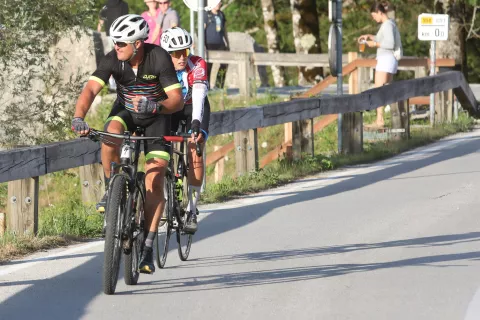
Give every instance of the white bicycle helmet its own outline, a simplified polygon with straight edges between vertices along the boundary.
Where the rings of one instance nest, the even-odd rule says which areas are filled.
[[[192,44],[192,38],[189,33],[185,30],[179,27],[175,27],[168,29],[162,34],[161,41],[161,47],[168,52],[191,48]]]
[[[113,41],[118,42],[133,42],[137,40],[144,40],[148,39],[149,32],[150,30],[148,24],[144,18],[139,15],[135,14],[129,14],[118,17],[112,24],[110,28],[110,37]]]

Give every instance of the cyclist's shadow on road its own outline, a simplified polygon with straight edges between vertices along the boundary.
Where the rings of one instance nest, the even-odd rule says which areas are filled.
[[[3,301],[0,308],[0,319],[78,319],[85,315],[85,308],[91,301],[96,296],[102,292],[101,274],[103,261],[103,253],[98,253],[72,255],[65,258],[65,268],[67,271],[56,276],[41,279],[10,281],[0,281],[0,290],[4,290],[9,287],[27,286],[19,290],[19,292]],[[85,256],[94,256],[84,263],[72,269],[68,264],[68,258],[78,258]],[[20,276],[23,272],[17,272]],[[35,268],[34,266],[29,269]]]
[[[352,176],[348,179],[312,190],[302,191],[295,191],[291,195],[285,194],[280,198],[256,204],[251,204],[235,208],[213,210],[211,214],[202,219],[199,225],[199,230],[194,238],[195,242],[245,226],[264,216],[276,208],[302,202],[321,198],[339,194],[368,186],[383,180],[386,180],[404,174],[438,163],[473,153],[480,149],[480,137],[461,139],[465,141],[451,147],[447,147],[443,149],[432,151],[432,156],[416,160],[394,161],[389,164],[396,164],[383,169],[364,174]]]

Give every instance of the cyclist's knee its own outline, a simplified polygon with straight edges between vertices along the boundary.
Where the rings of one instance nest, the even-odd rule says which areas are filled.
[[[123,133],[126,129],[126,126],[123,120],[119,117],[114,117],[107,119],[107,120],[104,126],[104,130],[111,133],[115,133],[119,134]]]

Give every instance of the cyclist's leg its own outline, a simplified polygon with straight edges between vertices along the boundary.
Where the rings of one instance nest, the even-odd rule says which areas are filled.
[[[198,212],[197,208],[197,204],[200,198],[201,188],[203,181],[204,172],[203,157],[203,151],[201,156],[198,156],[196,152],[196,146],[194,141],[189,141],[188,146],[188,161],[189,163],[188,180],[189,185],[188,190],[188,196],[189,202],[186,210],[190,212],[189,218],[187,221],[186,230],[193,233],[198,230],[196,213]],[[204,116],[202,120],[201,129],[203,138],[203,142],[201,144],[201,149],[203,150],[207,138],[209,121],[210,107],[208,99],[205,99],[204,110]],[[187,130],[190,130],[190,126],[192,119],[192,109],[185,106],[185,111],[187,119]]]
[[[165,207],[164,186],[165,173],[170,159],[170,155],[168,147],[157,143],[148,142],[145,147],[146,161],[145,169],[146,171],[145,182],[147,194],[145,204],[145,228],[146,232],[145,247],[140,266],[140,271],[144,273],[152,273],[155,269],[153,262],[153,253],[152,248],[154,239],[157,232],[162,213]],[[148,126],[145,131],[145,136],[155,136],[170,135],[170,116],[162,115],[157,117],[155,121]]]
[[[108,138],[108,140],[115,143],[115,144],[102,143],[101,152],[101,158],[105,179],[105,193],[101,200],[97,204],[96,209],[100,212],[104,212],[106,208],[106,203],[110,178],[112,174],[111,171],[111,162],[119,163],[120,161],[119,149],[120,139]],[[121,105],[115,103],[113,108],[104,126],[104,130],[108,132],[121,134],[131,126],[132,122],[130,115]]]

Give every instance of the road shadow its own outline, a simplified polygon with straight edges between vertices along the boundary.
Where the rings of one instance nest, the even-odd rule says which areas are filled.
[[[143,283],[151,287],[121,292],[120,295],[139,294],[168,294],[182,292],[217,290],[274,284],[313,280],[324,278],[336,277],[354,273],[368,272],[395,268],[416,267],[442,268],[461,267],[458,263],[462,261],[480,261],[480,251],[473,251],[453,254],[445,254],[411,258],[375,263],[362,263],[314,265],[298,267],[257,270],[234,273],[226,273],[204,276],[197,276],[174,278]],[[255,263],[268,260],[301,258],[336,253],[350,252],[356,250],[362,250],[394,247],[399,246],[440,245],[451,245],[465,241],[480,241],[480,233],[470,233],[461,235],[450,235],[395,241],[373,244],[354,244],[347,246],[340,246],[266,252],[232,256],[206,258],[216,260],[229,259],[246,260]]]
[[[469,232],[471,233],[444,235],[437,236],[414,238],[375,243],[358,243],[330,246],[313,247],[300,249],[259,252],[246,253],[242,254],[214,256],[191,259],[185,264],[181,264],[176,268],[187,268],[212,267],[275,261],[308,258],[361,251],[400,247],[407,248],[431,247],[450,246],[465,243],[476,242],[480,241],[480,232]]]
[[[0,319],[79,319],[85,314],[85,308],[95,296],[102,292],[102,286],[101,267],[103,263],[103,253],[95,253],[91,259],[82,264],[59,275],[49,278],[43,279],[11,281],[12,282],[3,281],[0,285],[0,287],[19,285],[25,285],[26,287],[16,294],[3,301],[0,308]],[[69,268],[67,261],[65,268]]]

